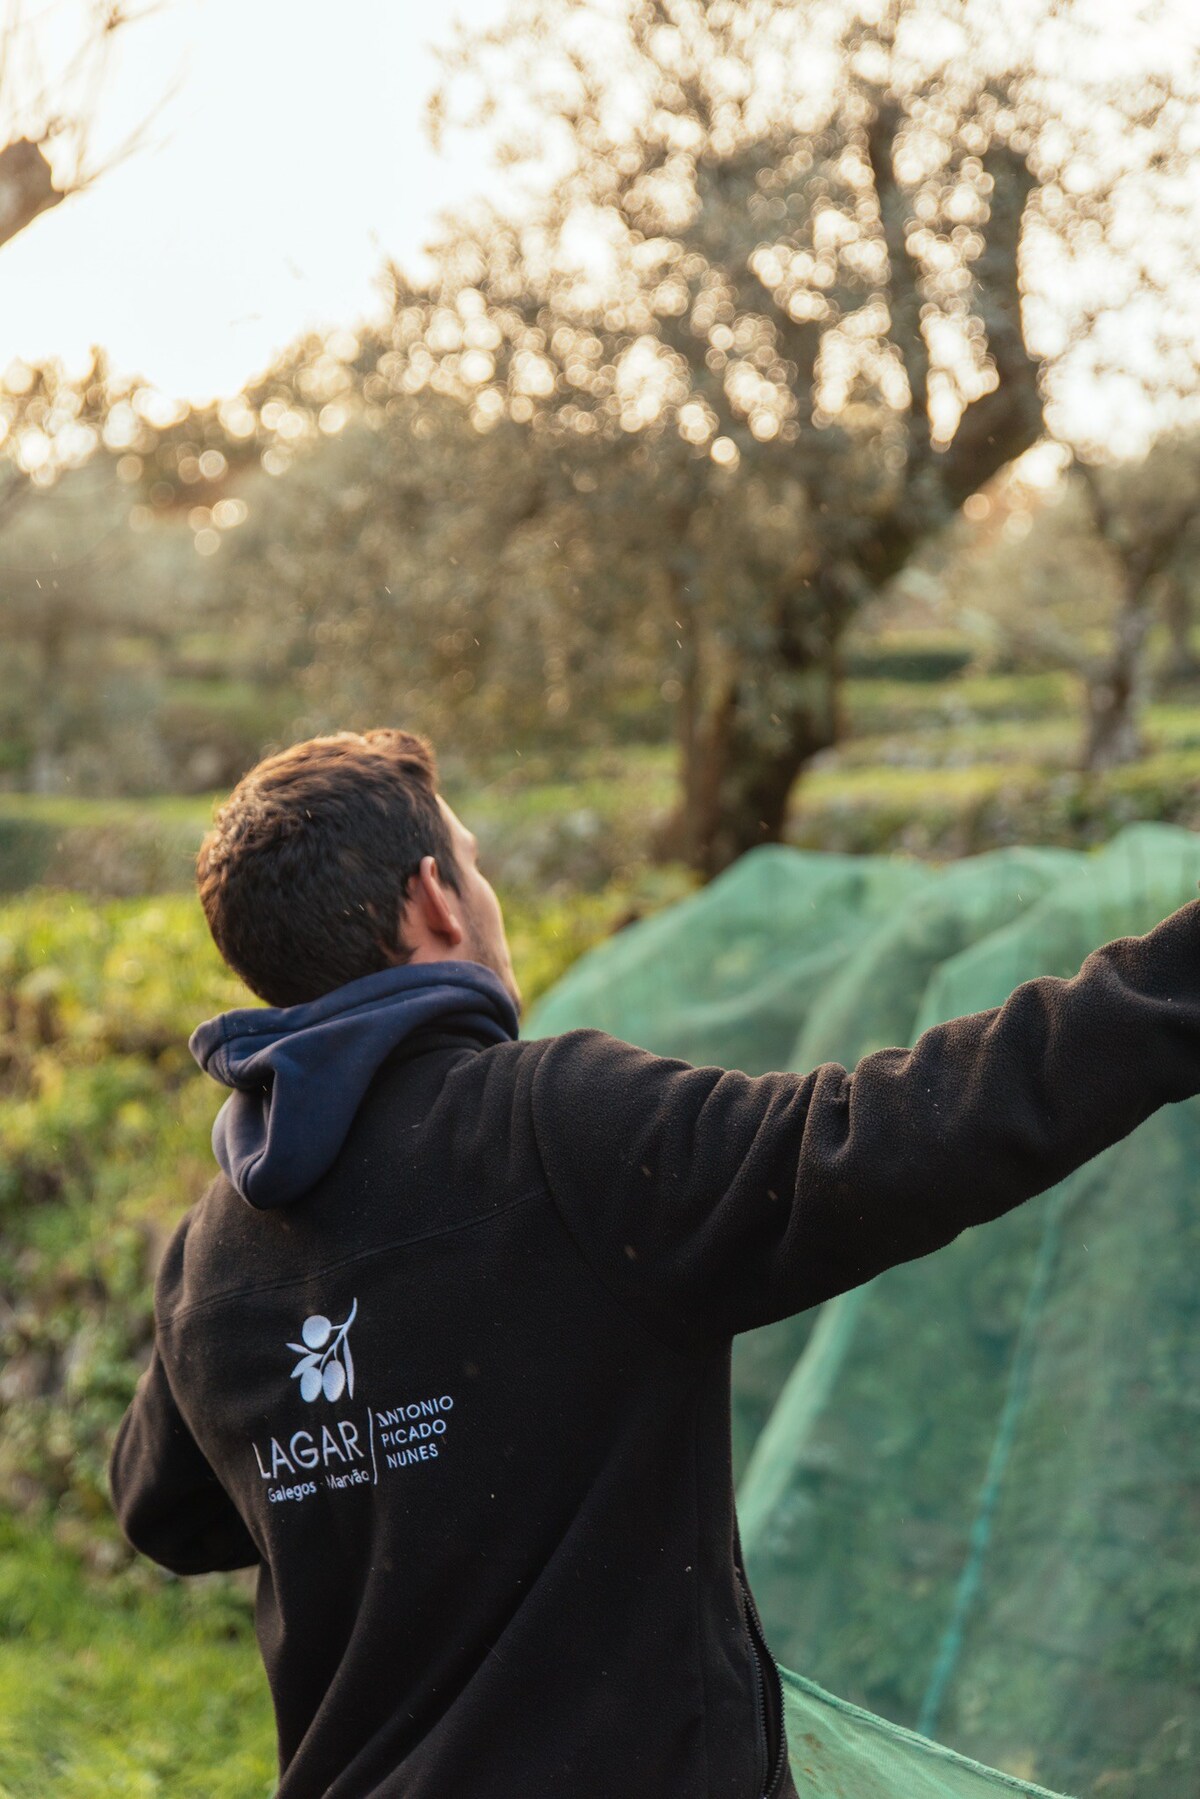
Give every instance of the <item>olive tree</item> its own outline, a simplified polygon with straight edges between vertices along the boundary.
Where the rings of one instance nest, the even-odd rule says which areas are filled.
[[[1194,329],[1179,308],[1154,310],[1190,251],[1184,162],[1195,136],[1200,82],[1187,44],[1144,17],[1135,54],[1117,54],[1088,6],[1030,0],[1002,10],[973,0],[799,7],[782,0],[518,0],[500,28],[460,39],[432,113],[439,129],[461,117],[494,136],[510,188],[503,212],[486,203],[444,233],[430,290],[399,308],[387,375],[400,389],[457,391],[481,430],[506,419],[541,437],[565,468],[601,441],[642,451],[628,506],[605,512],[604,560],[640,572],[646,606],[657,608],[667,691],[676,693],[682,796],[673,841],[709,874],[756,842],[781,836],[797,775],[836,734],[840,644],[849,623],[956,515],[964,502],[1051,430],[1066,431],[1080,385],[1100,375],[1147,388]],[[1151,320],[1159,358],[1124,354],[1130,309]],[[555,177],[514,199],[521,166]],[[1174,225],[1164,238],[1145,231],[1146,213]]]

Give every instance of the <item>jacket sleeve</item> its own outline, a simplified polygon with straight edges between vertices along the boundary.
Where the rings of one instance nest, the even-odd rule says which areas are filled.
[[[581,1252],[607,1287],[661,1341],[690,1352],[813,1305],[906,1260],[922,1256],[1039,1193],[1129,1133],[1160,1106],[1200,1092],[1200,905],[1197,900],[1143,937],[1117,940],[1092,953],[1072,980],[1041,977],[1019,986],[1002,1006],[931,1028],[909,1049],[883,1049],[864,1058],[852,1072],[830,1063],[809,1073],[750,1076],[648,1054],[597,1031],[578,1030],[547,1040],[531,1080],[533,1126],[548,1185]]]
[[[134,1548],[179,1575],[255,1566],[261,1557],[242,1519],[194,1439],[176,1404],[157,1345],[117,1433],[109,1467],[110,1489],[121,1530]]]

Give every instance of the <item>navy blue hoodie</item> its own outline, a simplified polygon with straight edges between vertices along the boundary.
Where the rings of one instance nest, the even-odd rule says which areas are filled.
[[[191,1042],[201,1064],[233,1089],[213,1132],[220,1172],[174,1234],[157,1277],[155,1351],[115,1442],[110,1479],[119,1520],[133,1545],[177,1572],[257,1566],[257,1630],[279,1726],[280,1799],[795,1799],[784,1751],[778,1679],[744,1578],[732,1492],[729,1387],[732,1336],[818,1303],[1019,1204],[1126,1134],[1159,1106],[1200,1092],[1200,901],[1146,935],[1097,950],[1073,980],[1032,980],[999,1008],[933,1028],[910,1050],[879,1050],[856,1067],[756,1076],[652,1056],[594,1030],[520,1043],[509,996],[488,969],[454,961],[387,970],[298,1008],[237,1011],[200,1027]]]

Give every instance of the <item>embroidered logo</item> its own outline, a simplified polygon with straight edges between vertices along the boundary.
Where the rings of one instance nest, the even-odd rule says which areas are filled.
[[[302,1343],[288,1342],[287,1347],[301,1357],[292,1371],[291,1378],[299,1378],[301,1399],[313,1403],[321,1394],[332,1403],[345,1394],[354,1397],[354,1365],[348,1334],[357,1312],[356,1298],[347,1317],[340,1325],[335,1325],[323,1314],[315,1314],[305,1319],[301,1329]]]
[[[423,1383],[386,1406],[364,1403],[347,1417],[345,1407],[318,1415],[309,1426],[290,1429],[250,1444],[267,1503],[273,1506],[313,1502],[318,1495],[377,1485],[397,1473],[405,1480],[442,1459],[453,1436],[454,1394]],[[303,1402],[312,1404],[322,1397],[333,1406],[355,1396],[355,1367],[349,1339],[359,1309],[356,1297],[340,1324],[319,1312],[304,1318],[297,1341],[286,1343],[297,1359],[291,1373]]]

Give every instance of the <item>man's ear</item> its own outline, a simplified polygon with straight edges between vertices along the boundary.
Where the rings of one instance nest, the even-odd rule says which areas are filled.
[[[456,947],[464,940],[465,932],[451,891],[444,886],[438,874],[436,859],[430,854],[421,859],[418,870],[409,883],[403,917],[404,934],[413,948],[436,946]]]

